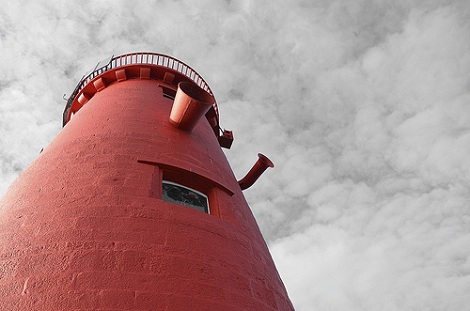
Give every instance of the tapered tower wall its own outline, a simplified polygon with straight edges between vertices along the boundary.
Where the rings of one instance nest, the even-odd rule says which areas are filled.
[[[10,187],[0,201],[0,310],[292,310],[292,306],[253,216],[219,144],[212,117],[217,116],[216,106],[189,131],[178,129],[168,121],[177,84],[182,81],[195,83],[179,72],[154,64],[135,64],[110,68],[89,80],[75,96],[66,116],[67,125]],[[208,197],[209,213],[163,200],[162,181],[168,181],[196,190]],[[167,73],[176,77],[169,82]]]

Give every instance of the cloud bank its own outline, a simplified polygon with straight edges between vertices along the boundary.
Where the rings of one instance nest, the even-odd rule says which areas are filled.
[[[227,155],[237,176],[242,177],[255,161],[257,152],[265,152],[277,165],[245,193],[273,254],[279,270],[297,310],[463,310],[470,302],[470,214],[469,209],[470,193],[470,53],[470,5],[465,1],[298,1],[188,1],[83,1],[78,4],[65,1],[3,1],[0,13],[0,193],[25,168],[60,130],[65,93],[70,94],[79,78],[98,61],[110,55],[136,51],[155,51],[172,55],[184,61],[201,73],[214,91],[220,108],[222,126],[235,132],[235,143]]]

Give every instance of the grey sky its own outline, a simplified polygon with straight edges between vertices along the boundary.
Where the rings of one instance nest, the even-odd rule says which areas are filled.
[[[470,156],[470,4],[466,1],[383,1],[379,0],[255,1],[1,1],[0,26],[0,194],[60,130],[65,93],[70,94],[81,76],[100,60],[110,55],[138,51],[153,51],[171,55],[184,61],[200,73],[210,85],[219,104],[222,126],[234,131],[235,141],[232,149],[226,152],[236,176],[242,177],[255,161],[257,152],[266,153],[277,166],[245,193],[268,243],[296,310],[465,310],[470,303]]]

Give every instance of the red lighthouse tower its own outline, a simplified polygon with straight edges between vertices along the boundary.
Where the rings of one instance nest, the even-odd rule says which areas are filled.
[[[64,128],[10,187],[0,201],[0,310],[35,310],[39,311],[76,310],[294,310],[253,216],[242,194],[271,163],[266,157],[259,155],[259,160],[245,178],[237,182],[220,147],[231,147],[231,132],[220,133],[217,105],[209,87],[197,73],[184,63],[168,56],[151,53],[136,53],[113,57],[100,63],[82,79],[69,99],[64,114]]]

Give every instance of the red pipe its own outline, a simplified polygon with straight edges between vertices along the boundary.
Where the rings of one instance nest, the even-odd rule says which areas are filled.
[[[274,165],[272,161],[264,155],[260,153],[258,153],[258,157],[259,157],[257,161],[246,175],[246,176],[239,181],[238,182],[242,190],[244,190],[252,186],[265,170],[269,167],[274,167]]]
[[[195,126],[201,117],[205,115],[207,111],[211,108],[215,101],[214,97],[193,83],[185,82],[178,83],[178,88],[171,111],[169,121],[172,125],[179,129],[187,131],[191,131]]]

